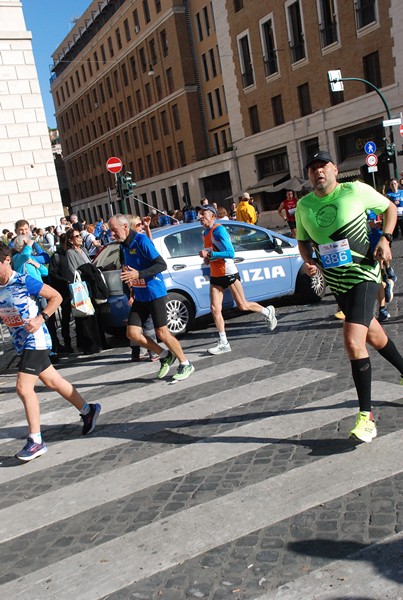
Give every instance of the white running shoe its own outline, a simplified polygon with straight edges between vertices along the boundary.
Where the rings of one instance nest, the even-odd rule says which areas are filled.
[[[208,349],[208,352],[213,355],[223,354],[224,353],[231,352],[231,348],[229,343],[224,344],[219,341],[217,345],[215,347]]]
[[[267,316],[264,312],[263,314],[266,321],[267,326],[270,331],[273,331],[277,326],[277,319],[275,315],[275,310],[274,306],[270,305],[265,309],[270,313]]]

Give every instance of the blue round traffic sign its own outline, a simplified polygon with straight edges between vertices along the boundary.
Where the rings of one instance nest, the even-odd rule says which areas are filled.
[[[367,155],[368,154],[373,154],[376,152],[377,148],[375,142],[370,141],[365,144],[364,149]]]

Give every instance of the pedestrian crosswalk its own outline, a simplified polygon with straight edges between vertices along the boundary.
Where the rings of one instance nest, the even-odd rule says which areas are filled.
[[[383,481],[392,482],[402,474],[402,431],[393,427],[393,416],[402,397],[402,386],[374,381],[372,394],[386,405],[380,408],[380,437],[371,444],[357,446],[345,439],[357,410],[355,391],[347,381],[342,391],[335,372],[310,368],[276,371],[270,361],[248,357],[237,359],[227,356],[217,359],[196,354],[190,357],[197,367],[194,376],[176,385],[155,379],[155,363],[131,365],[115,362],[106,375],[106,363],[66,370],[93,397],[102,392],[102,413],[94,436],[57,435],[57,431],[73,431],[78,415],[48,390],[42,418],[44,436],[50,449],[47,455],[23,466],[8,457],[27,429],[16,395],[9,391],[0,406],[0,595],[7,599],[65,599],[138,598],[147,600],[193,598],[249,600],[312,598],[312,586],[331,585],[333,559],[325,561],[326,574],[313,563],[292,566],[295,554],[286,545],[296,517],[311,522],[311,535],[318,535],[318,523],[324,526],[321,513],[344,498],[354,505],[354,495]],[[333,539],[345,542],[340,523],[331,532]],[[403,544],[396,525],[392,543]],[[393,583],[381,572],[383,590]],[[316,386],[323,390],[320,397],[311,397]],[[368,534],[358,541],[371,547]],[[315,452],[322,442],[326,442],[326,452]],[[381,431],[383,410],[385,415],[385,432]],[[306,594],[296,596],[299,584]],[[379,542],[388,536],[379,531]]]

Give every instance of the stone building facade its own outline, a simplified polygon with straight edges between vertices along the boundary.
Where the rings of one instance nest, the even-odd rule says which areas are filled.
[[[0,227],[13,230],[15,221],[22,218],[37,226],[45,226],[57,223],[63,211],[43,105],[32,49],[31,34],[26,29],[21,2],[15,0],[0,0]]]

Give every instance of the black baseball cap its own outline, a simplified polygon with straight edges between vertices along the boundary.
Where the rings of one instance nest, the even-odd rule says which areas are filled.
[[[216,216],[217,216],[217,212],[214,206],[210,205],[204,205],[200,207],[200,210],[203,211],[209,210],[210,211]]]
[[[315,161],[322,161],[327,163],[330,162],[334,164],[335,164],[333,159],[329,152],[321,150],[318,150],[313,154],[309,157],[306,163],[306,168],[308,169],[311,164]]]

